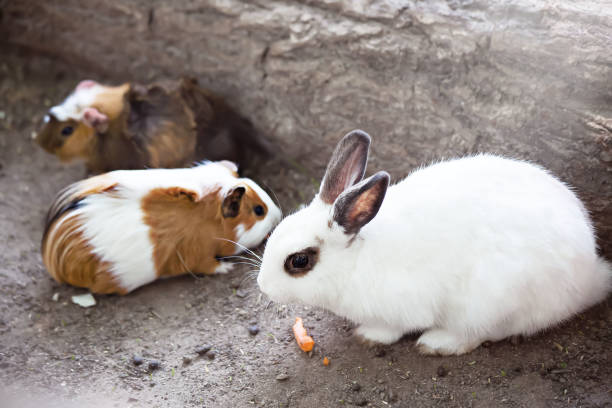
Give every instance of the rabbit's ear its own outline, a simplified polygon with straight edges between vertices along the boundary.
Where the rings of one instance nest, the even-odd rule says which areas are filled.
[[[366,168],[369,147],[371,138],[368,134],[360,130],[354,130],[343,137],[343,138],[338,144],[328,164],[321,186],[319,194],[322,201],[331,205],[342,192],[362,179]]]
[[[390,179],[389,173],[381,171],[362,181],[340,195],[335,202],[333,220],[343,227],[346,234],[356,234],[365,225],[372,220],[379,210],[385,196]]]

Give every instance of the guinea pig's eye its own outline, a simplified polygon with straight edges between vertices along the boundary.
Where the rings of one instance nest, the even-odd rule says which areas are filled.
[[[68,136],[72,134],[74,130],[72,126],[67,126],[62,129],[61,134],[64,136]]]
[[[291,254],[286,258],[284,266],[286,272],[293,276],[297,277],[305,275],[309,271],[313,268],[316,263],[318,259],[318,248],[313,247],[309,247],[299,252]]]
[[[256,205],[253,209],[254,213],[258,216],[260,216],[264,215],[265,211],[265,209],[260,205]]]

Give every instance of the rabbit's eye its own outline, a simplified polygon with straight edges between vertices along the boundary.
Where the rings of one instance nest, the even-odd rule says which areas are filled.
[[[310,247],[298,252],[290,255],[286,258],[284,266],[286,272],[293,276],[297,277],[302,276],[312,269],[316,263],[318,259],[318,248]]]
[[[307,266],[309,259],[308,261],[308,256],[304,254],[297,254],[292,257],[292,261],[291,262],[293,267],[296,268],[303,268]]]
[[[260,216],[264,215],[265,211],[262,205],[256,205],[253,209],[254,213],[258,216]]]
[[[68,136],[72,134],[74,130],[72,126],[67,126],[62,129],[61,134],[64,136]]]

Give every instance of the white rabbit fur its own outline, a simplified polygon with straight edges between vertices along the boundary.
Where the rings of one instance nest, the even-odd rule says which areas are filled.
[[[388,189],[378,213],[355,234],[347,234],[334,218],[336,207],[323,201],[319,193],[308,207],[286,218],[275,230],[267,243],[258,280],[261,290],[275,301],[300,302],[322,307],[360,324],[355,333],[367,340],[384,343],[396,342],[404,333],[424,330],[416,345],[425,354],[460,354],[468,352],[487,340],[496,341],[512,335],[532,334],[564,320],[605,298],[612,284],[611,266],[597,255],[593,228],[584,206],[568,187],[539,166],[493,155],[483,154],[434,164],[418,170]],[[318,249],[318,260],[310,271],[298,278],[283,270],[287,257],[309,247]]]

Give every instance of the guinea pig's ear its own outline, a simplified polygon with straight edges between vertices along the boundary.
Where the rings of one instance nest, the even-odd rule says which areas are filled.
[[[83,80],[79,82],[75,89],[77,92],[78,90],[90,88],[98,84],[96,83],[98,82],[91,80]]]
[[[365,225],[372,220],[379,210],[386,193],[390,178],[389,174],[383,171],[381,171],[362,181],[341,194],[334,203],[334,209],[333,218],[339,225],[343,227],[346,234],[356,234]]]
[[[235,163],[231,161],[227,160],[221,160],[223,161],[219,161],[218,163],[227,168],[236,176],[237,176],[238,172],[238,165]]]
[[[228,191],[222,203],[222,214],[224,218],[231,218],[236,217],[239,213],[241,201],[246,189],[244,186],[236,186]]]
[[[87,125],[93,128],[97,131],[101,133],[105,132],[108,128],[108,116],[101,112],[97,109],[92,107],[88,107],[83,112],[83,122]]]
[[[331,205],[342,192],[362,179],[366,168],[369,147],[371,139],[368,134],[360,130],[354,130],[343,137],[343,138],[338,144],[328,164],[320,189],[319,196],[323,202]]]

